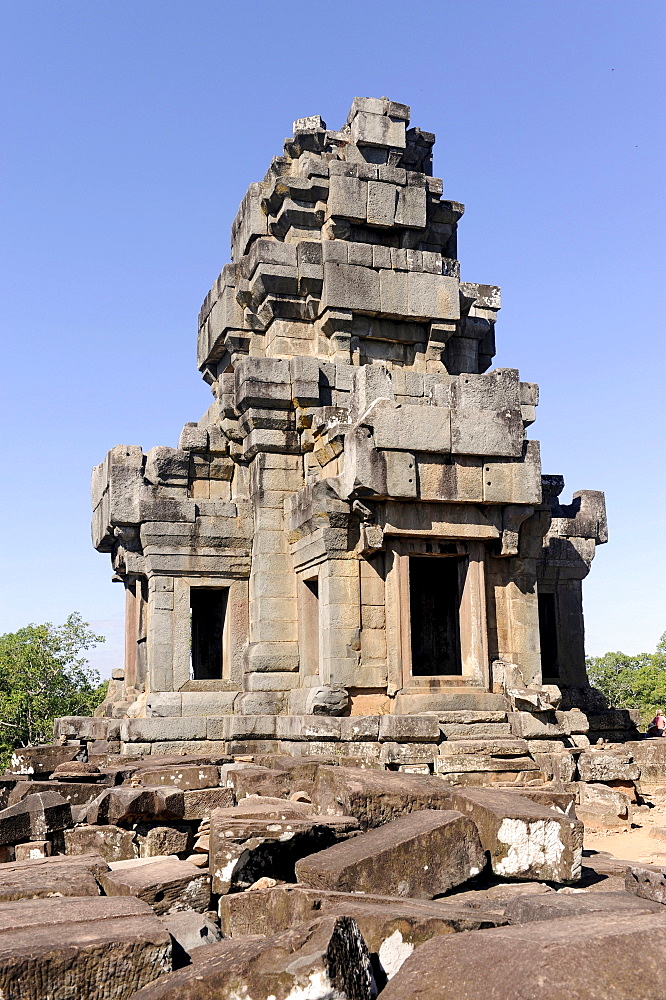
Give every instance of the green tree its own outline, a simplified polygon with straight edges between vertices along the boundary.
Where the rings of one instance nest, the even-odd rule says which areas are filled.
[[[611,708],[639,709],[642,725],[648,725],[658,709],[666,710],[666,631],[661,637],[654,653],[643,653],[632,656],[619,652],[609,652],[600,657],[591,657],[587,659],[587,666],[590,683],[604,694]]]
[[[15,632],[0,636],[0,758],[6,759],[14,748],[51,741],[53,732],[53,721],[57,716],[90,715],[104,697],[108,681],[101,685],[97,671],[90,667],[82,652],[104,641],[104,637],[94,634],[78,613],[72,613],[60,627],[47,623],[39,625],[30,624]]]

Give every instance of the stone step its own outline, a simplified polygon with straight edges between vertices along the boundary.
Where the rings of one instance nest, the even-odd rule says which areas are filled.
[[[400,715],[449,712],[456,711],[483,711],[506,712],[509,707],[507,699],[502,695],[472,688],[461,687],[456,689],[429,691],[425,689],[419,689],[404,691],[398,694],[395,699],[394,713]]]

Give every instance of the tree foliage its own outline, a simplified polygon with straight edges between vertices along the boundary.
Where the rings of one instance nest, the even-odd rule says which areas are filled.
[[[103,698],[108,682],[101,685],[97,671],[90,667],[82,652],[104,641],[104,637],[94,634],[78,613],[73,613],[59,627],[47,622],[40,625],[30,624],[14,632],[0,636],[0,756],[4,758],[15,748],[50,741],[53,734],[53,720],[59,716],[90,715]]]
[[[603,692],[611,708],[640,709],[642,725],[648,725],[658,709],[666,712],[666,633],[663,633],[654,653],[642,653],[632,656],[619,652],[609,652],[600,657],[591,657],[587,659],[587,667],[590,683]]]

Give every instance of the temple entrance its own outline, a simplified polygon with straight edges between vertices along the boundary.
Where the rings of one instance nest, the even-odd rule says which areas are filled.
[[[228,588],[190,588],[191,625],[191,653],[192,675],[194,680],[223,679],[223,637],[228,595]]]
[[[454,558],[409,557],[409,580],[412,676],[457,675],[463,674],[460,643],[460,559]]]
[[[539,633],[540,639],[542,678],[559,679],[559,664],[557,634],[557,624],[556,601],[554,593],[543,593],[539,592],[538,598]]]

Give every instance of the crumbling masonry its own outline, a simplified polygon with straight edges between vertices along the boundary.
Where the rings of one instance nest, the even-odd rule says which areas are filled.
[[[499,288],[460,280],[456,231],[464,206],[443,197],[442,181],[432,176],[433,134],[409,125],[409,107],[384,99],[355,98],[345,126],[332,132],[318,116],[300,119],[263,181],[250,185],[232,227],[232,256],[205,300],[199,317],[198,364],[215,400],[198,423],[185,424],[178,447],[116,446],[93,472],[94,545],[111,555],[115,577],[126,590],[126,657],[102,712],[124,722],[120,738],[136,752],[173,750],[176,741],[264,741],[267,748],[312,752],[315,741],[347,744],[345,753],[375,755],[392,767],[424,763],[410,740],[426,746],[433,723],[444,736],[557,738],[568,746],[590,728],[589,709],[597,710],[599,732],[631,726],[598,703],[586,680],[581,589],[597,545],[607,540],[604,494],[583,489],[562,505],[563,478],[541,473],[539,442],[526,438],[538,400],[538,385],[521,381],[517,369],[492,369]]]

